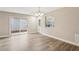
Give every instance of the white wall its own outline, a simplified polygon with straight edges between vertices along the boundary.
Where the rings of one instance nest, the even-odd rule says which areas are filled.
[[[41,18],[41,25],[42,23],[41,27],[40,32],[43,32],[41,33],[46,34],[50,36],[59,38],[63,40],[64,41],[73,42],[71,43],[78,44],[79,46],[79,42],[76,42],[75,39],[75,33],[79,33],[79,25],[78,27],[79,23],[79,8],[74,7],[72,8],[62,8],[54,11],[47,14],[49,16],[55,17],[55,27],[53,28],[47,28],[43,25],[45,25],[45,21],[44,16],[42,20]]]
[[[36,17],[34,16],[30,16],[28,22],[28,33],[37,33],[38,30],[37,25],[38,27],[38,22]]]
[[[0,36],[7,35],[9,34],[9,25],[8,27],[9,23],[8,16],[6,14],[0,13]]]

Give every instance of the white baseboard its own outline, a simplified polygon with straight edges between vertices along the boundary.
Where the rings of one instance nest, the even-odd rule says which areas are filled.
[[[38,32],[41,34],[47,36],[51,38],[54,38],[62,41],[67,43],[75,45],[79,47],[79,44],[77,44],[73,42],[67,40],[54,36],[41,32]]]
[[[10,37],[10,35],[1,35],[0,38],[3,38]]]
[[[12,33],[11,36],[22,35],[22,34],[26,34],[28,32],[20,32],[18,33]]]
[[[27,32],[30,34],[34,34],[39,32]]]

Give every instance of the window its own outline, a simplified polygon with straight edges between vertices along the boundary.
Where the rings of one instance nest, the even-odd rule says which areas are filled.
[[[11,33],[24,32],[28,31],[27,30],[27,26],[28,24],[27,23],[27,19],[23,18],[13,18],[13,20],[12,18],[10,22],[11,26]]]

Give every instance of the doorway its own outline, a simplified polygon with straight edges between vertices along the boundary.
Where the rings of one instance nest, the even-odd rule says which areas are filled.
[[[10,34],[14,34],[19,33],[28,32],[28,22],[26,18],[23,18],[13,17],[9,19],[11,20],[9,22],[10,26]]]

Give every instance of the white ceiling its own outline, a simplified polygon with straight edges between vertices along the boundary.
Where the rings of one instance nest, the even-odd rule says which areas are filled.
[[[38,12],[39,7],[38,9],[38,7],[0,7],[0,11],[5,11],[18,13],[25,14],[32,15],[37,12]],[[53,11],[60,8],[61,7],[40,7],[40,10],[41,12],[46,13]]]

